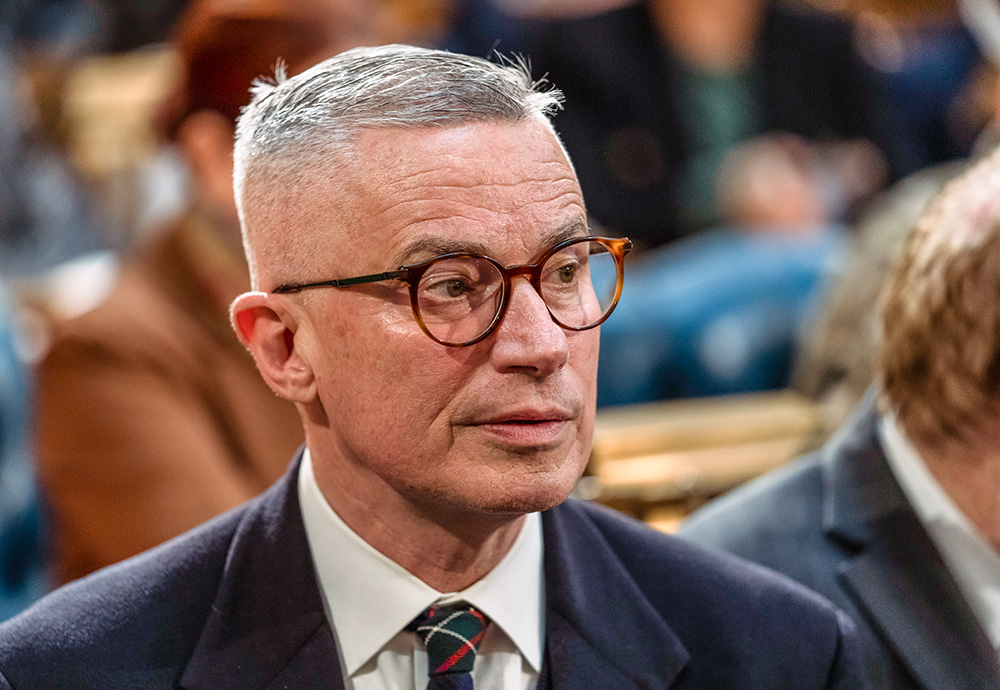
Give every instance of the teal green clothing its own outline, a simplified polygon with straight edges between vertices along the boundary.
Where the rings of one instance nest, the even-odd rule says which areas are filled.
[[[702,70],[678,60],[676,68],[678,109],[690,147],[690,157],[681,168],[679,181],[680,193],[685,200],[696,222],[700,225],[708,225],[720,219],[715,196],[715,181],[718,170],[727,153],[734,147],[766,130],[761,102],[761,78],[756,65],[750,65],[743,69],[730,72]]]

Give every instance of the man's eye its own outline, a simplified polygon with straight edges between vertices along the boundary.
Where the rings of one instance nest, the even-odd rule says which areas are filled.
[[[468,291],[469,287],[466,283],[460,280],[454,279],[446,282],[444,288],[449,297],[460,297]]]
[[[470,292],[474,289],[470,282],[464,279],[455,278],[437,280],[432,283],[427,285],[424,289],[430,294],[437,298],[458,298],[463,296]]]
[[[576,275],[577,267],[576,265],[567,265],[559,268],[556,272],[558,279],[563,283],[571,283]]]
[[[554,267],[544,272],[543,281],[550,284],[567,285],[573,284],[577,279],[580,266],[577,262],[569,262]]]

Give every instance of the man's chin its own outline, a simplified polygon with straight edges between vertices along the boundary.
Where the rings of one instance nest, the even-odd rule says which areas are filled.
[[[478,462],[464,461],[457,463],[458,470],[445,477],[441,477],[431,486],[423,485],[423,499],[438,504],[439,510],[464,512],[469,520],[476,515],[500,517],[516,517],[529,513],[547,510],[564,502],[570,495],[586,464],[586,457],[569,456],[563,448],[558,453],[540,454],[530,458],[517,458],[506,454],[485,462],[481,457]],[[414,495],[414,500],[421,501],[420,495]]]
[[[492,496],[482,502],[478,507],[481,512],[493,514],[517,516],[550,509],[564,502],[569,496],[575,484],[575,479],[571,481],[559,481],[547,486],[537,486],[526,487],[522,490],[513,490],[513,487],[508,487],[508,491],[502,495]]]

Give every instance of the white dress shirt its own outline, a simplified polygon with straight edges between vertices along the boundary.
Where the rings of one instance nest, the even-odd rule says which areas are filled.
[[[994,648],[1000,651],[1000,556],[955,504],[934,478],[917,451],[909,441],[893,415],[887,415],[880,420],[879,431],[891,469],[978,620]]]
[[[511,549],[492,571],[462,592],[439,593],[368,544],[342,521],[323,496],[315,478],[310,453],[306,448],[300,469],[298,490],[307,537],[329,621],[334,632],[347,690],[426,689],[428,676],[426,652],[414,633],[406,632],[405,626],[430,605],[466,601],[480,610],[492,621],[483,639],[473,671],[476,690],[534,689],[542,663],[544,640],[544,577],[541,521],[538,513],[528,514]]]

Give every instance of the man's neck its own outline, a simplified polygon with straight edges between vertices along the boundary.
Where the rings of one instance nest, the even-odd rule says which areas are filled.
[[[996,552],[1000,552],[1000,451],[996,445],[979,442],[967,444],[953,441],[946,444],[932,447],[925,444],[913,443],[934,478],[955,504],[983,536]]]
[[[439,592],[453,592],[467,588],[491,571],[506,555],[516,540],[524,521],[523,515],[494,515],[443,508],[433,511],[419,509],[397,493],[384,495],[377,501],[365,500],[370,494],[333,477],[316,464],[314,465],[317,484],[329,504],[345,524],[375,549]]]

